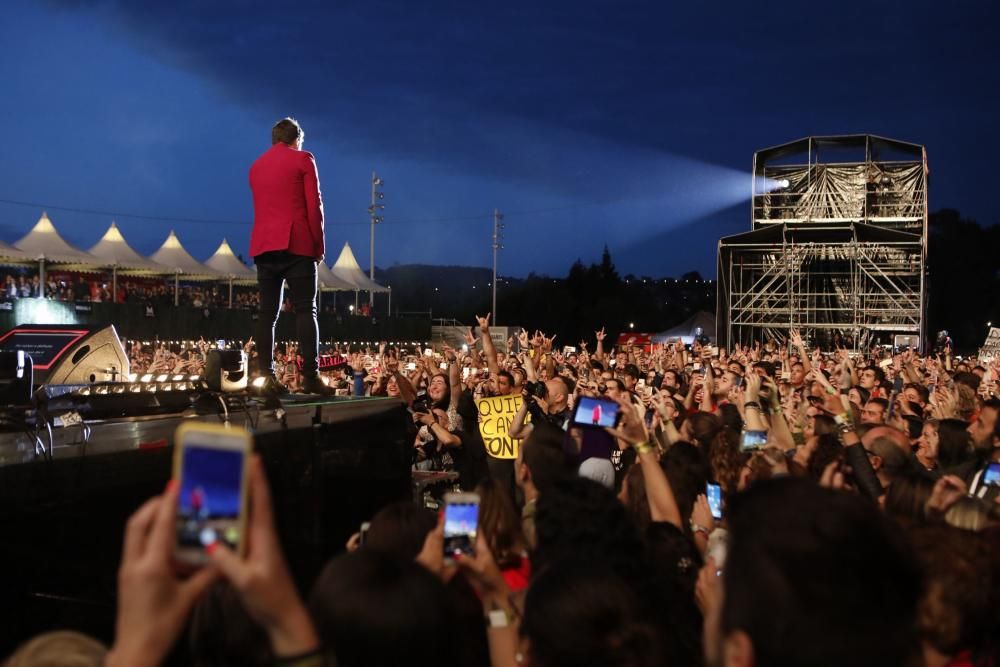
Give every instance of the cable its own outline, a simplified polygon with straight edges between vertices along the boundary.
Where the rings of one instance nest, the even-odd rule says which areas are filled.
[[[131,218],[164,222],[176,222],[200,224],[250,225],[250,221],[213,218],[200,218],[160,216],[138,213],[92,209],[55,205],[49,203],[31,202],[0,198],[0,204],[4,204],[42,209],[118,218]],[[492,213],[484,213],[442,218],[388,220],[378,224],[383,225],[411,225],[434,224],[450,224],[462,222],[485,221],[492,219]],[[505,217],[526,217],[539,214],[612,205],[617,202],[590,202],[552,207],[505,212]],[[357,222],[350,222],[342,220],[331,220],[331,224],[342,226],[369,226],[371,221]]]

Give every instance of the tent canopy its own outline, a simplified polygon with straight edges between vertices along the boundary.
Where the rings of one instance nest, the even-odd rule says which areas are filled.
[[[108,229],[99,242],[90,249],[89,253],[100,260],[106,266],[115,267],[133,272],[160,274],[167,274],[173,272],[171,268],[159,264],[142,256],[130,246],[121,233],[115,222],[113,220]]]
[[[354,291],[356,288],[345,280],[337,277],[327,265],[322,261],[317,263],[317,271],[320,283],[321,290],[336,291]]]
[[[34,258],[22,251],[4,242],[0,241],[0,259],[17,263],[26,262],[24,263],[34,262]]]
[[[182,245],[174,231],[172,230],[161,246],[150,258],[154,261],[167,267],[171,272],[187,274],[187,277],[195,279],[217,280],[223,277],[220,273],[195,260]]]
[[[701,335],[706,336],[713,344],[716,339],[716,315],[705,311],[699,311],[683,322],[670,329],[654,335],[652,339],[654,343],[664,343],[675,342],[679,340],[685,344],[692,344],[701,329]]]
[[[101,261],[88,253],[75,247],[66,241],[59,233],[44,211],[37,223],[29,233],[14,244],[15,247],[34,259],[55,263],[71,264],[93,269],[104,265]]]
[[[225,238],[213,255],[204,262],[204,265],[230,278],[245,280],[255,280],[256,274],[254,270],[243,264],[235,254]]]
[[[331,270],[334,277],[350,285],[350,289],[361,291],[386,292],[390,289],[380,285],[370,279],[361,269],[351,249],[350,244],[346,242],[343,249]]]

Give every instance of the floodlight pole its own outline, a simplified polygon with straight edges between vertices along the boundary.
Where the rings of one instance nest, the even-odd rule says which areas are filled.
[[[503,219],[503,215],[495,208],[493,214],[493,222],[492,255],[493,259],[492,268],[492,281],[491,285],[492,289],[492,322],[495,326],[498,322],[497,309],[497,251],[503,247],[500,243],[502,239],[502,233],[503,225],[500,221]]]
[[[375,225],[383,220],[383,217],[377,214],[379,209],[384,209],[384,205],[377,202],[384,198],[384,193],[377,189],[384,184],[373,170],[371,180],[371,192],[370,205],[368,209],[371,221],[370,232],[370,279],[374,282],[375,256]],[[374,291],[369,289],[370,301],[370,309],[374,312]]]

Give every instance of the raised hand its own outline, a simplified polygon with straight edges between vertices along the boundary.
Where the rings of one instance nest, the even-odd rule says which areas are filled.
[[[605,327],[602,327],[600,330],[595,332],[595,337],[598,342],[604,341],[606,337]]]
[[[186,581],[175,572],[172,556],[179,487],[172,481],[164,494],[148,501],[131,516],[126,527],[121,565],[118,574],[118,603],[115,642],[104,663],[111,667],[156,665],[160,663],[180,634],[196,600],[220,574],[214,567],[202,568]]]
[[[476,315],[476,319],[479,326],[480,331],[484,336],[489,335],[489,322],[491,313],[489,313],[484,317]]]
[[[208,548],[209,556],[237,592],[247,612],[268,634],[272,648],[278,656],[300,655],[314,650],[319,644],[315,631],[290,575],[282,553],[273,518],[270,493],[259,457],[254,454],[248,467],[248,482],[250,494],[250,510],[247,535],[248,547],[245,557],[240,556],[218,541]]]
[[[464,339],[467,346],[472,350],[479,339],[475,337],[471,329],[464,334]]]

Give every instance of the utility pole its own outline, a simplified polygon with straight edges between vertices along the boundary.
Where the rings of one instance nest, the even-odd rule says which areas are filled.
[[[385,208],[384,204],[380,203],[384,198],[384,192],[378,189],[384,185],[383,181],[373,170],[371,180],[371,198],[368,210],[371,222],[370,239],[370,279],[374,282],[375,258],[375,228],[376,224],[384,220],[383,216],[379,215],[379,210]],[[370,308],[372,313],[374,313],[374,291],[370,290]]]
[[[497,308],[497,252],[504,247],[501,245],[503,224],[501,222],[503,215],[495,208],[493,214],[493,227],[492,250],[493,257],[492,272],[492,324],[496,325],[498,323]]]

